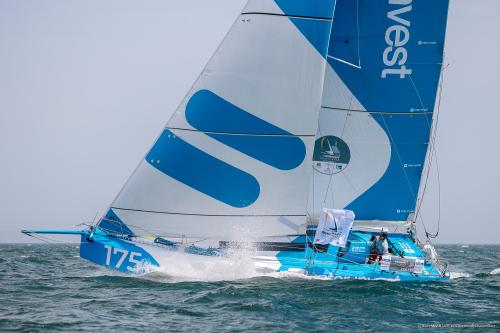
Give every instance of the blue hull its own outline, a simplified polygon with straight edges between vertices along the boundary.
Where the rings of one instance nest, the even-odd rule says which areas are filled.
[[[308,246],[305,251],[296,251],[292,252],[282,251],[266,257],[266,260],[274,262],[274,271],[289,272],[298,272],[310,276],[317,276],[332,279],[360,279],[402,281],[419,281],[446,280],[450,278],[442,273],[430,262],[426,262],[420,274],[404,271],[382,270],[380,263],[370,264],[364,263],[351,252],[339,257],[339,248],[332,247],[323,253],[316,251]],[[152,267],[160,267],[161,257],[168,251],[179,251],[188,252],[175,247],[157,244],[143,244],[111,236],[97,229],[90,242],[88,238],[89,232],[82,233],[81,237],[80,256],[85,259],[102,266],[125,273],[140,274],[150,271]],[[205,253],[201,252],[197,254],[189,253],[193,255],[216,256],[213,250]],[[256,267],[259,263],[259,257],[255,257]]]

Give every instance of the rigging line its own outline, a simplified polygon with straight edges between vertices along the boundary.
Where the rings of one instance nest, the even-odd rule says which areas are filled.
[[[329,178],[329,181],[325,195],[323,200],[323,204],[325,204],[327,199],[328,194],[330,190],[330,186],[334,175],[334,173],[332,173]],[[350,112],[346,112],[343,127],[340,135],[340,139],[343,139],[344,134],[347,123],[348,117],[350,116]],[[334,208],[335,207],[334,202],[335,198],[334,197],[334,193],[332,193],[332,208]],[[350,107],[352,104],[352,96],[351,98]]]
[[[430,130],[430,142],[428,150],[429,150],[429,160],[427,166],[425,166],[426,177],[425,186],[426,188],[429,174],[432,163],[433,157],[435,154],[435,134],[434,136],[436,126],[430,123],[429,122],[429,118],[425,117],[428,127]],[[424,105],[419,91],[416,85],[413,80],[412,75],[409,75],[410,80],[419,100],[421,108],[425,110],[426,109]],[[421,222],[424,227],[424,231],[427,232],[423,218],[419,213],[420,209],[415,212],[415,221],[420,217]],[[419,209],[422,201],[417,192],[416,201]]]
[[[84,223],[80,223],[73,226],[74,227],[79,227],[81,226],[90,227],[94,226],[93,222],[92,224],[90,224],[86,222],[82,222]]]
[[[318,111],[317,125],[317,129],[316,134],[318,134],[318,138],[322,136],[321,123],[321,116],[322,110],[321,106],[323,103],[323,99],[325,91],[325,84],[326,74],[328,63],[328,57],[329,51],[331,47],[332,27],[332,23],[330,23],[330,27],[329,29],[327,45],[326,54],[326,60],[322,74],[322,79],[320,95],[320,107]],[[315,201],[315,190],[316,170],[314,167],[314,163],[311,164],[312,168],[312,212],[309,212],[309,207],[308,209],[309,204],[307,204],[306,211],[308,215],[313,214],[311,219],[314,223]],[[332,10],[332,22],[333,22],[333,18],[335,11],[335,4]],[[306,241],[308,241],[307,228],[307,219],[306,222]],[[316,142],[314,142],[313,151],[313,156],[314,153]]]
[[[417,209],[415,216],[415,220],[420,219],[421,222],[427,239],[428,239],[430,234],[428,232],[425,222],[421,213],[421,208],[425,194],[427,189],[428,181],[431,169],[431,167],[434,157],[438,157],[434,150],[433,152],[432,149],[429,154],[430,154],[428,165],[426,168],[426,174],[424,184],[422,191],[422,194],[418,200],[418,204]]]
[[[96,223],[96,219],[98,224],[100,222],[98,218],[99,212],[100,211],[96,211],[96,212],[93,219],[92,218],[92,222],[91,225],[95,225]]]
[[[419,91],[416,86],[412,78],[412,75],[410,74],[407,76],[410,78],[410,82],[411,82],[414,89],[416,93],[420,103],[421,109],[425,109],[425,107]]]
[[[437,134],[437,131],[439,120],[440,109],[442,94],[444,79],[444,71],[449,65],[449,64],[441,70],[441,78],[439,87],[438,104],[435,116],[435,120],[432,129],[430,137],[431,146],[432,150],[431,151],[432,153],[429,158],[429,162],[426,169],[426,179],[424,185],[424,189],[420,199],[422,199],[419,203],[419,209],[417,210],[417,214],[420,210],[420,209],[427,184],[428,179],[431,166],[434,156],[437,157],[437,152],[435,146],[435,138]]]
[[[432,162],[433,155],[435,155],[435,144],[434,140],[435,136],[433,134],[436,127],[429,123],[429,119],[425,116],[427,123],[430,130],[430,142],[428,150],[428,158],[429,162],[425,168],[426,172],[426,179],[425,186],[426,188],[429,172],[430,174],[430,166]],[[420,103],[421,109],[426,110],[422,100],[421,95],[414,81],[413,82],[412,74],[408,76],[418,98]],[[419,214],[419,210],[415,212],[415,220],[420,219],[427,237],[428,239],[428,234],[423,217]],[[418,206],[420,207],[422,201],[419,197],[419,193],[417,193],[416,199],[412,188],[412,194]],[[405,177],[407,175],[405,169]]]
[[[103,218],[102,221],[106,221],[110,223],[120,227],[120,233],[116,233],[116,231],[112,229],[106,228],[99,226],[99,228],[111,234],[117,234],[129,236],[129,234],[124,232],[123,229],[124,223],[118,221],[105,218]],[[159,229],[148,229],[134,224],[128,223],[126,225],[133,228],[134,230],[139,231],[143,231],[152,234],[156,237],[162,236],[161,233],[162,231]],[[179,234],[164,234],[164,236],[172,237],[177,238],[183,236]],[[138,236],[134,234],[133,236]]]
[[[306,210],[308,215],[310,214],[312,215],[310,218],[312,222],[314,220],[315,202],[315,178],[316,173],[314,167],[312,169],[312,212],[309,212],[307,207]],[[306,219],[306,240],[308,240],[307,237],[307,216]],[[313,155],[314,153],[314,147],[313,149]]]
[[[349,117],[351,116],[351,112],[349,111],[352,107],[355,97],[354,95],[351,95],[350,98],[348,109],[345,116],[345,120],[341,134],[340,138],[343,139],[344,137],[345,131]],[[345,170],[342,170],[341,175],[345,178],[347,182],[354,191],[355,193],[359,193],[360,192],[356,189],[355,189],[348,176],[343,172]],[[334,202],[334,193],[332,193],[332,207],[335,207]]]
[[[100,220],[102,221],[105,221],[112,225],[116,225],[115,226],[120,228],[120,234],[128,235],[128,233],[125,233],[123,228],[125,224],[122,222],[112,219],[104,217]],[[116,231],[113,230],[108,228],[105,228],[99,225],[99,228],[112,233]],[[129,225],[132,226],[134,225]]]
[[[326,191],[325,192],[324,198],[322,204],[323,202],[323,206],[326,202],[327,198],[330,188],[331,182],[332,182],[333,174],[331,174],[329,178],[329,180]],[[332,196],[332,202],[334,201],[333,194]]]
[[[427,187],[432,163],[435,155],[436,155],[434,151],[429,147],[428,159],[427,164],[425,168],[425,178],[422,189],[422,193],[418,199],[417,204],[415,215],[415,219],[416,221],[419,217],[425,229],[425,224],[423,220],[423,218],[420,213],[424,197]]]
[[[26,235],[30,237],[32,237],[46,243],[51,244],[50,242],[43,239],[38,235],[30,234],[32,233],[27,233]]]
[[[445,76],[444,75],[445,70],[448,68],[449,64],[448,64],[441,70],[441,78],[439,86],[439,90],[437,108],[434,122],[431,134],[432,153],[429,159],[429,163],[426,169],[426,176],[422,193],[418,203],[416,214],[416,219],[420,217],[427,237],[435,238],[438,236],[440,228],[441,212],[441,192],[440,177],[439,166],[437,157],[437,153],[435,145],[435,139],[437,135],[437,131],[439,120],[440,110],[442,98],[442,94]],[[430,172],[433,159],[437,160],[436,161],[436,168],[438,184],[438,215],[437,230],[435,234],[430,234],[427,230],[423,218],[420,213],[421,208],[426,191]]]
[[[354,192],[354,193],[358,194],[362,192],[361,191],[353,185],[351,181],[344,172],[340,173],[343,175],[346,181],[351,188]]]
[[[441,214],[441,187],[440,176],[438,160],[437,155],[435,157],[435,163],[437,172],[438,188],[438,212],[437,229],[435,233],[433,234],[426,232],[427,236],[431,238],[437,238],[439,234],[440,230]]]
[[[73,244],[75,243],[60,240],[46,236],[42,236],[38,234],[26,234],[29,236],[39,240],[48,244],[52,244],[56,243],[63,244]]]
[[[416,201],[416,196],[414,192],[413,186],[412,186],[407,173],[406,168],[405,168],[398,148],[396,143],[393,138],[390,130],[383,115],[381,115],[381,117],[387,129],[387,132],[390,138],[391,144],[392,145],[394,145],[399,162],[404,174],[413,199],[414,200]]]

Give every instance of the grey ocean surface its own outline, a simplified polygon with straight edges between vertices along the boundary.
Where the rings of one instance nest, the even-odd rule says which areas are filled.
[[[250,331],[337,331],[434,331],[500,332],[500,246],[460,245],[438,245],[438,250],[444,260],[448,261],[455,278],[446,282],[410,283],[379,281],[331,281],[301,278],[284,274],[232,280],[191,281],[161,273],[154,273],[140,277],[121,275],[95,266],[78,258],[78,245],[18,245],[0,244],[0,331],[141,331],[145,332],[168,331],[208,331],[227,332]]]

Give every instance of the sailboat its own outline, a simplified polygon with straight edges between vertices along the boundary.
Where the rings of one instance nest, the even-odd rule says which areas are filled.
[[[81,236],[80,256],[98,265],[136,275],[163,265],[165,255],[219,258],[230,255],[236,249],[252,249],[251,264],[262,270],[294,273],[334,279],[383,279],[405,281],[447,280],[448,275],[430,242],[419,240],[417,233],[421,218],[419,209],[432,156],[436,97],[441,76],[448,5],[448,0],[249,0],[221,44],[158,137],[117,196],[104,216],[85,230],[22,230],[27,235],[72,234]],[[370,261],[374,240],[382,233],[387,234],[388,252]]]

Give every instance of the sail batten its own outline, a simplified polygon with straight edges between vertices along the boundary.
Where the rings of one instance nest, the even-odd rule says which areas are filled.
[[[129,208],[115,207],[110,207],[114,210],[129,211],[133,212],[148,213],[157,214],[176,215],[193,216],[216,217],[282,217],[280,216],[287,217],[303,217],[307,215],[303,214],[256,214],[210,214],[196,213],[174,212],[159,211],[143,210]]]
[[[398,115],[411,115],[426,114],[431,115],[435,112],[431,111],[423,111],[416,113],[417,112],[407,111],[373,111],[357,109],[345,108],[333,107],[325,106],[321,106],[322,109],[334,111],[341,111],[356,112],[360,112],[372,114],[377,114]]]
[[[237,132],[231,132],[211,131],[207,131],[195,129],[180,128],[167,126],[163,129],[173,130],[186,131],[197,132],[207,134],[221,134],[225,135],[246,136],[270,136],[293,137],[313,137],[316,135],[314,134],[296,134],[286,133],[282,134],[272,133],[259,133],[253,134]]]

